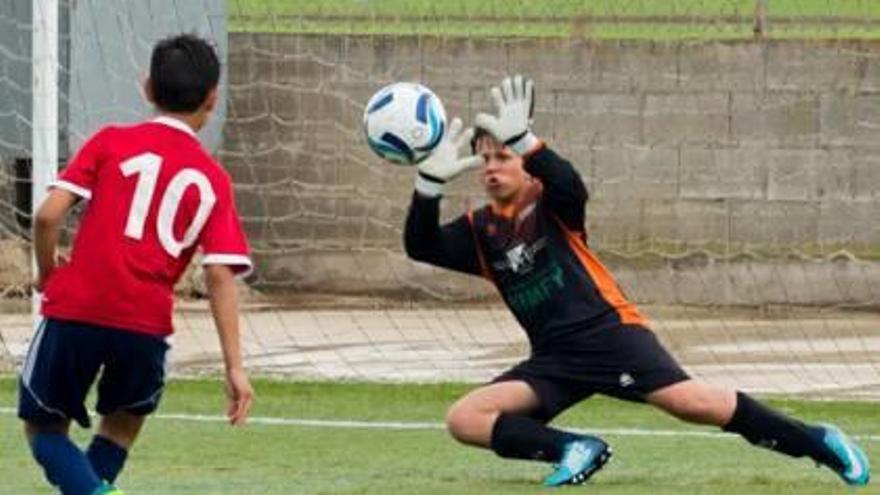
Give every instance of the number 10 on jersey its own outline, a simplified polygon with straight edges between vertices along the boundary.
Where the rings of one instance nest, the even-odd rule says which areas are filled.
[[[205,224],[216,201],[216,196],[207,177],[200,171],[190,168],[184,168],[177,172],[168,183],[160,200],[155,228],[159,240],[166,252],[173,257],[177,258],[183,250],[193,245]],[[139,240],[143,237],[148,215],[155,196],[163,160],[161,156],[151,153],[144,153],[123,161],[120,166],[124,177],[138,176],[133,200],[129,212],[124,233],[127,237]],[[194,185],[199,190],[199,205],[191,223],[186,229],[182,239],[176,239],[173,232],[174,222],[184,194],[187,188]]]

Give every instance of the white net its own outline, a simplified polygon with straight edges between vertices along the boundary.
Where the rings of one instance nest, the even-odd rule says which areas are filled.
[[[0,300],[24,296],[27,291],[28,274],[26,261],[28,249],[25,239],[28,226],[29,211],[22,209],[23,202],[16,201],[29,186],[24,180],[28,164],[23,160],[30,156],[30,88],[31,84],[30,29],[30,6],[18,2],[0,7]],[[3,355],[0,349],[0,360]]]
[[[476,2],[335,0],[319,2],[276,0],[109,2],[93,1],[72,3],[69,77],[70,147],[106,120],[135,119],[145,111],[135,88],[154,40],[175,30],[194,30],[218,39],[227,62],[228,109],[216,120],[223,137],[214,148],[235,181],[238,200],[259,269],[249,284],[244,323],[248,363],[256,372],[298,378],[393,380],[485,380],[527,354],[523,335],[486,283],[413,264],[402,254],[402,227],[411,190],[412,172],[377,161],[363,142],[360,121],[364,102],[378,87],[395,80],[422,80],[443,98],[448,114],[466,118],[489,108],[486,88],[510,72],[534,76],[538,90],[536,130],[580,169],[592,194],[587,221],[592,247],[611,268],[630,297],[642,305],[662,339],[695,376],[756,391],[878,397],[880,393],[880,192],[875,133],[880,121],[880,58],[873,40],[880,32],[880,10],[872,2],[738,1]],[[203,302],[188,301],[179,310],[174,364],[179,373],[214,372],[219,364],[216,338]],[[21,355],[29,337],[30,316],[3,314],[4,351],[11,360]],[[475,179],[461,179],[444,199],[444,219],[482,201]],[[21,252],[21,230],[14,230],[9,167],[0,170],[0,217],[6,238]],[[13,41],[29,36],[27,20],[17,21],[18,12],[0,10],[0,21],[18,28]],[[3,67],[29,62],[18,50],[0,51]],[[28,92],[8,76],[0,81],[0,91]],[[27,133],[28,111],[13,108],[9,113]],[[0,120],[0,135],[8,136],[8,120]],[[27,147],[10,148],[28,157]]]

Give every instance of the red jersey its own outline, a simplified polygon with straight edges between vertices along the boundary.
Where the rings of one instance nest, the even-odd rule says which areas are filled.
[[[42,313],[47,317],[77,321],[162,336],[172,333],[173,288],[185,270],[197,248],[201,247],[204,254],[203,264],[229,264],[238,274],[246,275],[252,268],[247,242],[236,211],[230,177],[202,147],[193,131],[181,121],[168,117],[159,118],[132,126],[108,126],[96,133],[80,150],[52,187],[68,190],[88,201],[79,223],[69,263],[58,267],[49,277],[43,294]]]

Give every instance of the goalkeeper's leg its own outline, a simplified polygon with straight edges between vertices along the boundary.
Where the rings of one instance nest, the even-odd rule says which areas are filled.
[[[857,485],[866,484],[869,478],[869,468],[866,457],[859,447],[835,427],[807,424],[785,415],[766,406],[744,393],[712,386],[693,380],[688,380],[658,390],[647,397],[648,402],[685,421],[719,426],[726,431],[739,434],[751,443],[795,457],[808,457],[832,469],[848,484]]]
[[[534,389],[524,381],[512,380],[491,384],[473,391],[455,403],[448,412],[446,422],[450,434],[458,441],[468,445],[490,449],[500,456],[506,458],[543,461],[561,464],[556,472],[546,480],[547,484],[557,485],[584,482],[610,458],[610,448],[600,439],[586,435],[580,435],[549,427],[534,417],[542,417],[540,399]]]

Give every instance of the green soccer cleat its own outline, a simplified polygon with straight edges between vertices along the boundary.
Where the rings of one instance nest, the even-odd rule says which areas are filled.
[[[835,470],[844,482],[852,486],[864,486],[868,484],[870,477],[870,468],[868,460],[861,448],[838,428],[833,425],[821,425],[824,432],[823,442],[837,457],[843,465],[843,469],[839,470]]]
[[[91,495],[125,495],[124,492],[116,488],[112,485],[106,483],[96,489]]]
[[[565,485],[572,485],[581,484],[585,482],[608,462],[612,455],[612,451],[608,444],[596,437],[586,436],[570,442],[566,445],[561,461],[556,466],[556,470],[544,480],[544,486],[553,487]]]

